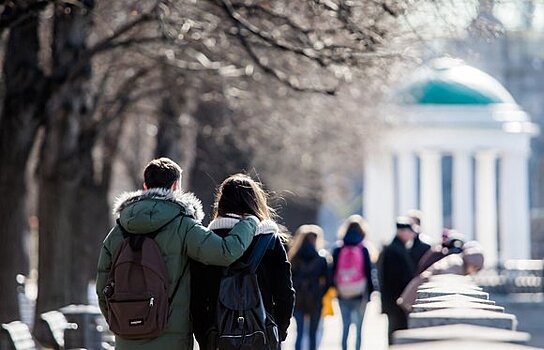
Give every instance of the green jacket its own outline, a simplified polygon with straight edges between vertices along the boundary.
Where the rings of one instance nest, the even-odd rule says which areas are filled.
[[[249,219],[240,221],[224,239],[220,237],[200,224],[203,215],[200,201],[191,193],[174,192],[164,189],[152,189],[147,191],[140,191],[124,194],[117,203],[113,212],[119,216],[120,222],[124,229],[133,234],[145,234],[157,230],[181,212],[183,214],[172,221],[157,235],[155,239],[162,253],[168,270],[170,296],[174,291],[176,282],[180,279],[180,285],[173,299],[167,327],[163,334],[157,338],[146,340],[129,340],[116,337],[116,350],[139,350],[152,349],[167,350],[171,349],[182,350],[193,350],[193,341],[189,307],[190,303],[190,279],[189,258],[208,264],[227,266],[239,258],[250,244],[256,229],[256,221]],[[96,287],[100,308],[103,314],[107,315],[107,303],[102,292],[107,282],[113,258],[123,239],[120,229],[117,225],[110,232],[103,243],[99,257]]]

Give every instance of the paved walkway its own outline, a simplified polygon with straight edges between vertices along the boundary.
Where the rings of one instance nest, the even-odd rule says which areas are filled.
[[[367,305],[363,322],[363,329],[362,350],[385,350],[388,348],[387,339],[387,320],[386,316],[381,314],[381,308],[379,294],[373,294],[372,299]],[[326,317],[322,320],[320,327],[319,336],[320,343],[319,350],[337,350],[341,348],[342,325],[339,308],[335,300],[334,305],[335,315]],[[27,324],[32,324],[34,302],[35,296],[33,288],[28,288],[27,293],[32,295],[31,299],[20,295],[19,301],[22,308],[23,319]],[[282,350],[294,350],[296,334],[296,325],[294,319],[292,319],[287,340],[282,346]],[[89,291],[90,303],[93,304],[97,303],[94,285],[89,285]],[[354,349],[355,343],[355,337],[353,328],[349,340],[349,350]],[[307,350],[307,340],[303,346],[303,350]],[[196,345],[194,349],[199,349]]]
[[[388,348],[387,337],[387,320],[386,316],[381,314],[381,307],[378,293],[374,294],[372,299],[367,305],[363,323],[363,329],[362,350],[385,350]],[[339,308],[336,301],[334,305],[335,311],[335,315],[326,317],[322,322],[320,326],[320,341],[319,350],[337,350],[341,348],[342,325]],[[288,337],[281,350],[293,350],[296,336],[296,326],[293,318],[288,333]],[[348,341],[350,350],[355,348],[355,337],[353,328]],[[308,348],[303,346],[303,350]]]

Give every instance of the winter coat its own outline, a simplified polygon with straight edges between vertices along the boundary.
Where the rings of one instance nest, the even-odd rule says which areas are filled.
[[[320,311],[322,307],[322,299],[331,284],[327,261],[325,257],[321,256],[313,245],[305,240],[302,244],[298,251],[292,259],[293,282],[297,295],[295,306],[296,310],[309,313],[313,311]]]
[[[375,285],[373,276],[373,272],[375,268],[371,261],[369,252],[367,248],[362,244],[364,238],[356,231],[348,231],[338,246],[333,250],[332,255],[333,259],[332,270],[332,282],[336,281],[336,276],[338,260],[339,258],[341,249],[345,246],[355,246],[360,245],[363,251],[364,267],[364,271],[367,281],[367,290],[366,297],[369,301],[370,297],[373,291],[377,289]],[[360,295],[349,299],[362,299],[364,294]],[[339,295],[338,297],[340,300],[341,298]]]
[[[409,254],[412,260],[413,264],[413,265],[417,267],[421,260],[424,255],[431,249],[430,245],[422,241],[419,234],[414,238],[414,239],[412,247],[409,250]]]
[[[285,340],[291,317],[292,317],[295,294],[292,284],[291,275],[291,266],[287,259],[286,252],[278,235],[278,227],[272,220],[264,220],[259,224],[256,235],[271,234],[276,235],[273,245],[266,252],[257,270],[258,281],[265,309],[278,325],[281,340]],[[222,267],[205,265],[197,261],[191,261],[190,265],[192,278],[191,283],[192,296],[191,301],[191,315],[193,322],[193,331],[201,349],[206,349],[208,331],[214,326],[216,318],[216,306],[218,301],[220,280],[224,269]],[[221,217],[212,221],[208,227],[221,237],[229,236],[229,230],[237,223],[238,219]],[[253,242],[240,260],[245,261],[253,251]]]
[[[170,314],[166,328],[163,334],[157,338],[141,340],[130,340],[116,337],[116,350],[171,350],[193,350],[192,328],[189,314],[190,284],[189,258],[209,264],[227,266],[240,257],[249,246],[257,226],[256,222],[250,219],[243,220],[232,230],[230,235],[223,239],[201,225],[200,221],[203,216],[200,201],[190,193],[175,192],[165,189],[151,189],[146,191],[139,191],[122,195],[115,207],[114,211],[119,217],[120,223],[125,230],[133,234],[145,234],[156,230],[177,216],[156,235],[155,240],[164,258],[168,273],[169,295],[172,300]],[[96,289],[102,314],[107,315],[107,304],[102,291],[106,285],[113,258],[123,239],[120,228],[116,225],[104,240],[99,257]],[[180,281],[176,294],[172,296],[178,281]]]
[[[403,242],[396,236],[391,244],[385,247],[380,257],[379,262],[380,288],[382,303],[382,309],[384,313],[389,314],[401,313],[403,312],[397,304],[397,300],[405,288],[415,275],[416,268]]]

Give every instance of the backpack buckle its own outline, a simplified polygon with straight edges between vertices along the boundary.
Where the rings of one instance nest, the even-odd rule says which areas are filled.
[[[240,316],[239,318],[238,316],[238,325],[241,330],[242,328],[243,330],[245,321],[244,317]]]

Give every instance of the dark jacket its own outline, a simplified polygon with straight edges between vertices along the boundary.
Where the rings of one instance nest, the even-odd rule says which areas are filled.
[[[362,243],[363,239],[359,233],[355,231],[348,231],[344,237],[342,241],[333,251],[332,255],[333,259],[332,270],[332,280],[334,284],[336,275],[338,259],[339,259],[340,252],[343,246],[354,246],[358,245]],[[373,271],[375,268],[370,259],[370,255],[368,249],[363,245],[361,245],[363,252],[365,275],[367,279],[367,291],[366,296],[370,301],[370,296],[377,286],[374,285]],[[362,295],[351,298],[352,299],[358,299],[363,297],[363,295]],[[341,298],[340,296],[337,297]]]
[[[403,312],[398,306],[396,302],[398,298],[402,293],[405,288],[415,275],[416,268],[403,242],[396,236],[391,244],[385,247],[381,254],[379,261],[379,270],[382,305],[383,312],[387,314],[394,313],[399,311]]]
[[[414,239],[412,247],[409,250],[409,254],[412,260],[414,266],[418,266],[420,262],[422,257],[431,249],[431,246],[421,240],[419,234],[414,238]]]
[[[145,234],[156,230],[167,224],[155,238],[165,261],[168,273],[169,295],[172,299],[167,327],[162,335],[154,339],[132,340],[116,337],[115,349],[120,350],[141,350],[150,349],[171,350],[193,350],[193,340],[189,312],[190,286],[189,258],[205,263],[227,266],[240,257],[251,243],[257,224],[252,220],[244,220],[233,228],[228,238],[221,238],[200,224],[200,220],[203,216],[200,201],[190,193],[173,192],[166,189],[151,189],[147,191],[139,191],[122,195],[118,200],[114,210],[125,230],[133,234]],[[106,286],[113,259],[124,238],[121,231],[116,225],[104,240],[100,253],[96,289],[101,311],[105,316],[108,311],[103,289]],[[179,284],[176,294],[172,295],[178,280]]]
[[[295,309],[307,313],[311,313],[315,311],[320,311],[322,307],[322,298],[331,284],[328,266],[326,258],[320,255],[314,246],[310,243],[305,241],[301,246],[298,251],[292,259],[293,284],[297,294]]]
[[[265,254],[257,270],[258,281],[266,311],[271,315],[278,326],[281,340],[285,340],[290,320],[292,316],[295,296],[291,278],[291,266],[287,258],[287,254],[278,235],[273,245]],[[201,349],[206,349],[206,337],[209,330],[214,326],[216,318],[216,305],[218,300],[220,279],[223,271],[223,267],[205,265],[193,260],[190,265],[192,278],[191,285],[191,314],[193,322],[193,331]],[[237,219],[227,218],[220,218],[213,221],[208,227],[221,237],[227,236],[231,227],[236,223]],[[277,234],[278,228],[276,224],[269,220],[264,220],[257,229],[258,234]],[[255,239],[241,259],[246,260],[253,249]]]

